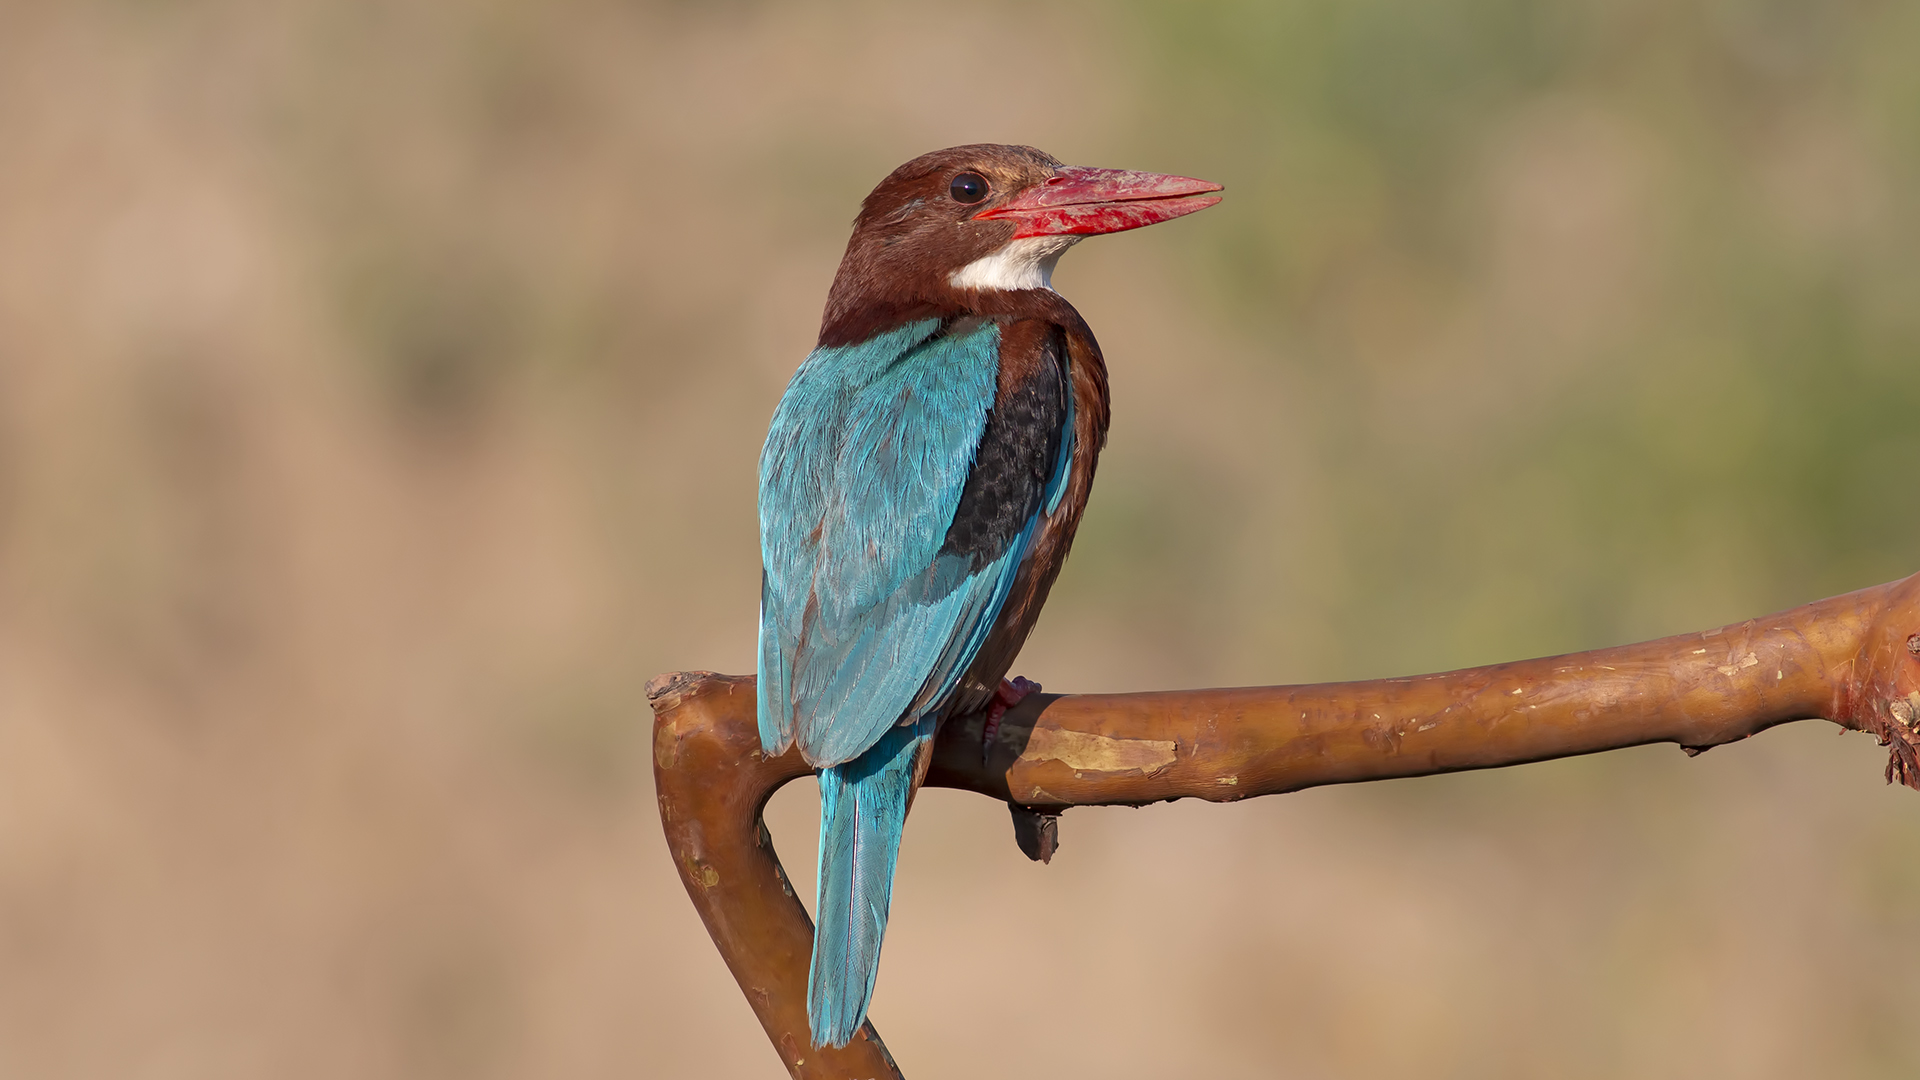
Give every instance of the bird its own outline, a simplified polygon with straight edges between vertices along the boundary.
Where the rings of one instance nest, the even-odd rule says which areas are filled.
[[[808,1018],[815,1047],[844,1046],[862,1026],[873,993],[902,832],[942,721],[985,710],[983,756],[991,749],[999,716],[1039,685],[1005,678],[1065,560],[1084,509],[1109,424],[1108,371],[1086,320],[1050,286],[1055,263],[1078,240],[1170,220],[1217,204],[1222,185],[1182,176],[1071,166],[1027,145],[974,144],[925,153],[894,170],[864,199],[827,297],[816,345],[796,369],[774,413],[760,459],[758,502],[763,576],[758,643],[757,718],[762,752],[782,755],[795,744],[817,773],[821,799],[816,927],[808,980]]]

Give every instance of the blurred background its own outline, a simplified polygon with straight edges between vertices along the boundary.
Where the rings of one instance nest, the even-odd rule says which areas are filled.
[[[43,1078],[779,1077],[781,1070],[672,873],[651,796],[646,679],[675,668],[751,671],[757,594],[755,461],[772,405],[808,347],[857,202],[896,163],[965,141],[1031,142],[1072,163],[1177,172],[1225,182],[1228,199],[1207,214],[1074,250],[1054,281],[1099,331],[1114,376],[1114,434],[1075,554],[1018,669],[1062,692],[1329,680],[1436,670],[1694,631],[1920,571],[1920,6],[1888,0],[1304,0],[907,4],[125,0],[0,6],[0,1076]],[[1070,812],[1053,866],[1022,859],[999,804],[933,790],[915,808],[873,1017],[910,1077],[1912,1077],[1920,795],[1884,787],[1873,740],[1811,722],[1687,761],[1675,747],[1246,802]],[[797,886],[812,895],[815,794],[793,784],[769,813]]]

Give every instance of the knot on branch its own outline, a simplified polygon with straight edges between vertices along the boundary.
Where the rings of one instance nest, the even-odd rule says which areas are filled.
[[[1842,724],[1872,733],[1889,752],[1885,781],[1920,790],[1920,574],[1885,587],[1890,595],[1865,633],[1853,665],[1854,674],[1846,718],[1835,717]]]
[[[1874,715],[1870,729],[1881,745],[1889,749],[1889,759],[1885,772],[1886,781],[1920,790],[1920,755],[1916,751],[1916,739],[1920,739],[1920,690],[1912,690],[1904,697],[1885,700],[1885,718]]]

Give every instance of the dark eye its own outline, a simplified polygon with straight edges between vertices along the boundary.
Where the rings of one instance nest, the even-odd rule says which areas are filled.
[[[964,172],[954,177],[950,185],[950,195],[956,201],[963,204],[978,203],[987,196],[989,189],[988,181],[978,173]]]

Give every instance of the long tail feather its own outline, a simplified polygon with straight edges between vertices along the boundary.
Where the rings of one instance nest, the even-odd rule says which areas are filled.
[[[870,750],[850,762],[822,770],[819,781],[822,796],[816,930],[811,964],[808,1011],[815,1046],[845,1046],[862,1024],[874,989],[880,950],[887,923],[893,877],[913,779],[915,752],[932,734],[933,724],[924,720],[917,724],[892,728]]]

